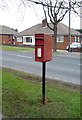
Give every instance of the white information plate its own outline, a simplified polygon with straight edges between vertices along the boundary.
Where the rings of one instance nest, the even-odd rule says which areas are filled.
[[[37,57],[41,57],[41,48],[37,48]]]

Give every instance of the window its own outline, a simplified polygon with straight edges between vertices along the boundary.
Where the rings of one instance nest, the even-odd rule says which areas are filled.
[[[32,43],[32,37],[26,37],[26,42]]]
[[[17,37],[17,42],[22,42],[22,37]]]
[[[76,36],[75,35],[74,42],[79,42],[80,40],[79,35],[78,37]]]
[[[15,36],[12,36],[12,39],[15,39]]]
[[[64,36],[57,36],[57,42],[64,42]]]
[[[78,43],[80,41],[80,37],[78,35]]]

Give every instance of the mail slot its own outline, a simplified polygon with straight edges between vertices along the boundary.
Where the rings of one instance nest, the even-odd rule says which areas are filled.
[[[50,61],[52,58],[52,36],[51,35],[43,34],[35,34],[35,61],[43,62],[48,61]]]

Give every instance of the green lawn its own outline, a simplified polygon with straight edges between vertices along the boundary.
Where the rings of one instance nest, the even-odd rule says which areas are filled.
[[[3,48],[1,49],[12,50],[29,50],[34,48],[28,47],[24,47],[12,46],[0,45],[0,49]]]
[[[2,93],[3,97],[2,98],[3,104],[2,111],[3,109],[3,114],[8,117],[15,118],[80,118],[80,95],[79,90],[65,88],[54,84],[50,84],[46,83],[46,103],[44,106],[41,102],[41,90],[42,86],[41,85],[41,81],[40,81],[38,76],[13,70],[9,69],[3,68],[2,73]]]

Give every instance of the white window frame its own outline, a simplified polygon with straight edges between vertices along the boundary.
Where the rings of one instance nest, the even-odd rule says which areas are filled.
[[[17,37],[17,42],[22,42],[22,37]]]
[[[74,42],[79,42],[80,41],[80,37],[79,36],[75,36],[74,38]]]
[[[32,43],[32,38],[33,37],[30,36],[26,37],[26,43]],[[28,37],[30,41],[27,41],[27,39]]]
[[[57,42],[64,42],[64,36],[57,36]]]
[[[35,45],[35,36],[23,36],[23,44],[30,45]],[[26,42],[26,38],[29,37],[33,40],[30,42]]]
[[[80,37],[78,35],[78,42],[80,42]]]

